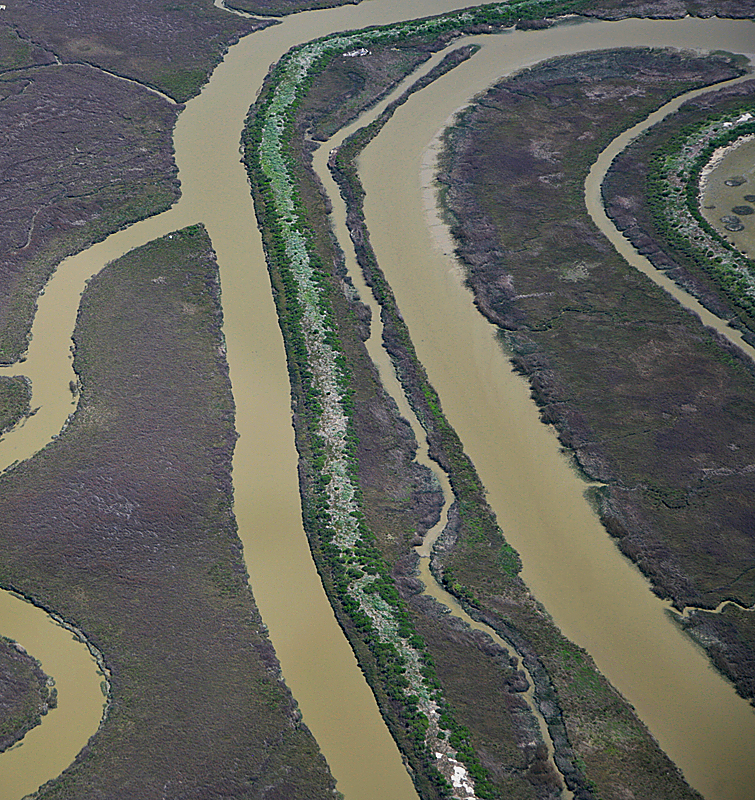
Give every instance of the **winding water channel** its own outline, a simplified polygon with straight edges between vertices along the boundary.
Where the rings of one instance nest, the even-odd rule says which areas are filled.
[[[525,580],[565,632],[593,655],[604,673],[627,696],[693,785],[710,800],[745,800],[755,784],[755,714],[709,666],[705,657],[673,626],[643,580],[608,539],[583,497],[584,486],[562,457],[553,433],[540,424],[525,383],[513,375],[489,325],[477,314],[449,256],[446,230],[426,215],[434,213],[431,142],[455,110],[500,76],[548,56],[622,44],[691,46],[747,52],[753,48],[748,23],[685,20],[586,24],[476,38],[484,47],[478,55],[409,100],[361,159],[373,244],[411,330],[419,354],[487,488],[506,535],[523,556]],[[41,299],[27,362],[2,372],[30,376],[39,412],[0,444],[0,467],[31,456],[59,431],[71,410],[70,337],[84,281],[114,258],[169,231],[200,221],[207,226],[220,264],[226,337],[240,437],[234,457],[235,509],[255,596],[283,667],[284,675],[348,800],[416,799],[416,794],[364,680],[334,618],[312,564],[301,522],[285,359],[248,187],[237,149],[243,121],[270,64],[293,45],[333,31],[422,16],[464,6],[466,2],[371,0],[360,5],[297,15],[239,42],[216,70],[204,91],[180,115],[174,136],[183,196],[172,210],[135,225],[63,263]],[[86,743],[102,713],[100,688],[76,702],[91,714],[91,727],[44,746],[45,781],[63,768],[47,756],[65,745],[68,761]],[[38,730],[64,714],[63,668],[50,665],[38,646],[11,632],[0,610],[0,632],[17,637],[59,683],[62,704]],[[0,756],[0,800],[18,800],[12,760]],[[33,748],[31,735],[20,750]]]

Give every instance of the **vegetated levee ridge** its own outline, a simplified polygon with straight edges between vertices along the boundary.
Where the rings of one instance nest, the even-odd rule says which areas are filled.
[[[753,126],[750,114],[738,112],[709,122],[691,136],[677,155],[668,157],[663,167],[663,178],[668,187],[664,196],[662,213],[673,227],[697,249],[706,253],[714,270],[722,276],[732,272],[735,276],[730,292],[741,295],[741,303],[751,309],[755,304],[755,283],[750,260],[701,225],[688,208],[688,195],[698,196],[697,182],[709,162],[703,153],[725,136],[728,142],[751,134]],[[627,251],[615,225],[606,214],[601,197],[602,181],[611,164],[629,144],[652,126],[677,110],[684,102],[710,92],[710,87],[692,91],[672,100],[644,121],[618,136],[601,154],[591,169],[585,184],[585,191],[591,216],[603,233],[626,255]],[[685,307],[700,317],[705,324],[711,326],[754,360],[755,349],[736,327],[707,308],[685,288],[671,280],[644,255],[634,252],[631,262]],[[754,80],[750,74],[719,84],[719,89]]]

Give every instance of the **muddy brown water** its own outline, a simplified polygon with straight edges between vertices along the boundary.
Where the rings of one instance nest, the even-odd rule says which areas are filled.
[[[104,699],[101,683],[105,678],[85,645],[69,630],[58,624],[41,609],[8,592],[0,592],[0,630],[2,635],[23,643],[25,649],[41,662],[48,676],[53,676],[58,694],[58,706],[43,717],[42,724],[29,731],[22,741],[0,756],[0,796],[5,800],[16,800],[36,790],[38,786],[61,772],[69,765],[83,745],[97,729],[102,716]]]
[[[411,101],[365,154],[369,220],[379,252],[420,351],[452,421],[481,472],[507,536],[523,555],[526,580],[566,632],[591,652],[614,683],[624,691],[688,776],[710,798],[742,798],[743,780],[751,786],[755,762],[753,714],[709,668],[703,656],[667,622],[645,583],[610,543],[582,497],[583,486],[561,456],[554,435],[539,423],[524,383],[509,371],[506,359],[461,286],[455,265],[428,234],[420,175],[430,182],[421,154],[452,111],[504,72],[554,54],[627,43],[651,44],[657,30],[660,44],[684,45],[698,29],[683,22],[640,23],[632,22],[559,27],[550,31],[485,37],[483,52]],[[416,794],[350,650],[338,628],[311,561],[301,522],[285,359],[238,143],[245,115],[270,64],[294,44],[333,31],[442,12],[466,2],[371,0],[360,5],[300,15],[245,39],[232,49],[203,92],[180,116],[174,137],[184,197],[172,210],[122,231],[63,264],[42,298],[26,363],[2,372],[31,376],[38,413],[0,444],[0,466],[29,457],[58,432],[73,408],[70,392],[70,337],[83,282],[108,262],[132,248],[185,225],[201,221],[207,226],[220,263],[226,336],[240,437],[234,460],[235,508],[254,592],[290,686],[347,799],[416,798]],[[89,714],[90,727],[49,742],[35,753],[49,771],[38,782],[55,776],[95,730],[103,708],[99,688],[76,700],[76,715]],[[748,24],[700,23],[701,46],[742,50]],[[63,716],[64,665],[49,666],[40,644],[29,641],[23,631],[17,637],[59,683],[62,707],[48,716],[39,730],[48,729],[55,715]],[[13,765],[0,756],[0,799],[15,800]],[[0,611],[0,632],[10,636],[9,616]],[[630,656],[610,657],[631,641]],[[401,209],[400,219],[380,212]],[[33,750],[31,736],[20,749]],[[453,365],[469,368],[459,376]],[[90,673],[100,682],[90,658]]]

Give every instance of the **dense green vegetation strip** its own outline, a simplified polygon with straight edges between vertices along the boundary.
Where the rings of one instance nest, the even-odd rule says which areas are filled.
[[[308,245],[309,234],[285,144],[291,133],[290,117],[317,64],[321,69],[334,53],[339,54],[365,42],[356,36],[340,36],[298,49],[280,63],[274,87],[249,124],[245,138],[247,164],[258,195],[258,211],[265,227],[267,253],[274,276],[283,286],[283,297],[278,298],[289,355],[299,373],[308,428],[307,435],[311,470],[317,475],[305,521],[309,534],[316,535],[330,566],[341,605],[373,653],[389,697],[403,706],[403,719],[411,721],[413,759],[438,793],[446,794],[451,788],[432,766],[433,753],[439,750],[442,705],[437,683],[386,565],[364,520],[356,474],[355,443],[351,422],[352,402],[349,367],[341,352],[326,280],[319,257]],[[442,748],[451,770],[457,765],[456,752]],[[394,32],[382,31],[372,36],[382,40],[399,38]],[[479,774],[477,796],[485,797],[484,773]]]
[[[337,591],[344,609],[369,645],[379,665],[389,696],[404,703],[403,719],[410,719],[414,733],[413,754],[436,791],[444,789],[444,780],[432,766],[433,752],[449,765],[457,765],[456,755],[465,750],[468,769],[473,770],[478,797],[491,796],[486,775],[458,733],[452,737],[452,749],[439,746],[440,698],[433,672],[422,652],[422,642],[416,637],[384,563],[380,565],[359,505],[353,435],[350,429],[351,400],[348,365],[341,354],[319,257],[308,244],[311,239],[296,186],[295,171],[287,146],[293,134],[293,115],[312,79],[333,57],[360,47],[383,45],[416,36],[438,35],[458,28],[492,22],[510,24],[525,7],[525,16],[536,16],[535,10],[565,6],[493,6],[428,20],[423,20],[320,40],[291,51],[277,66],[265,98],[259,103],[245,133],[246,162],[258,201],[258,214],[265,233],[268,256],[275,283],[281,284],[278,304],[290,359],[297,367],[305,400],[311,465],[316,473],[315,500],[305,518],[309,532],[317,535],[335,577]]]

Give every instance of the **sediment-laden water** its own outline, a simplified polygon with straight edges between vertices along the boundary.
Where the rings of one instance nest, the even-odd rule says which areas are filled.
[[[701,209],[705,218],[718,232],[751,258],[755,258],[755,136],[751,135],[725,149],[715,163],[702,184]],[[731,217],[738,219],[738,224],[731,225]]]
[[[36,790],[38,786],[63,771],[73,760],[83,745],[97,729],[102,717],[105,698],[101,687],[105,678],[87,647],[74,633],[58,624],[43,610],[8,592],[0,592],[0,631],[5,636],[21,643],[30,655],[40,661],[48,675],[54,678],[58,696],[58,705],[42,718],[42,723],[27,733],[21,741],[0,756],[0,800],[17,800]]]

